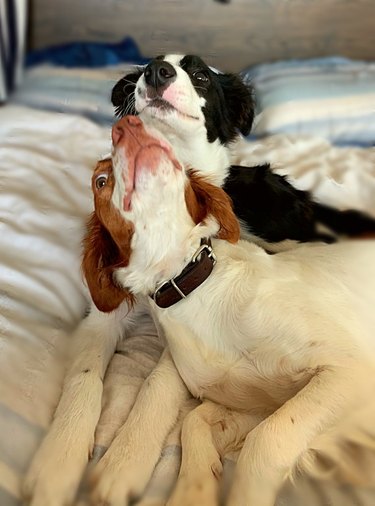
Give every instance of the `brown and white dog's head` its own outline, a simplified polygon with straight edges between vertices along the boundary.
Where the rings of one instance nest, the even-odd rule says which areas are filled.
[[[152,292],[158,283],[176,276],[191,258],[198,247],[201,237],[216,236],[235,243],[239,237],[239,224],[232,210],[230,200],[223,190],[213,185],[177,160],[169,143],[159,132],[145,125],[137,116],[126,116],[112,128],[113,147],[113,158],[99,162],[95,170],[92,181],[95,205],[95,210],[90,220],[84,244],[83,270],[94,302],[101,311],[111,311],[118,307],[124,299],[131,303],[135,294],[146,294]]]
[[[189,164],[209,177],[216,184],[222,184],[230,164],[229,159],[228,146],[240,133],[247,135],[250,131],[254,116],[254,102],[251,89],[243,83],[239,76],[232,74],[223,74],[213,71],[200,57],[189,55],[166,55],[155,58],[146,66],[122,78],[113,88],[112,99],[117,115],[121,117],[125,114],[139,114],[144,122],[158,129],[172,144],[176,154],[183,163]]]

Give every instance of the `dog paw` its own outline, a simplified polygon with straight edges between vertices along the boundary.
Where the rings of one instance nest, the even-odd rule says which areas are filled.
[[[148,498],[150,499],[145,498],[147,499],[141,499],[141,500],[136,502],[135,505],[136,506],[166,506],[166,500],[160,499],[154,499]]]
[[[218,506],[219,502],[218,493],[218,482],[216,476],[216,471],[212,471],[209,475],[205,473],[199,473],[199,475],[192,474],[179,477],[174,491],[171,497],[167,503],[167,506]],[[217,475],[221,475],[221,469],[219,469]]]
[[[89,448],[84,448],[81,446],[77,446],[70,448],[62,441],[50,440],[46,439],[43,443],[41,447],[35,456],[27,473],[22,488],[22,494],[26,504],[33,506],[69,506],[73,504],[80,482],[82,476],[88,461],[89,453]]]
[[[92,486],[91,503],[94,506],[127,506],[130,500],[139,498],[143,492],[151,476],[153,469],[145,463],[141,463],[119,457],[115,452],[111,452],[111,447],[93,470],[90,480]]]
[[[273,485],[271,476],[268,480],[260,480],[251,476],[242,476],[241,478],[235,477],[231,486],[226,504],[229,506],[274,506],[276,501],[277,493]]]

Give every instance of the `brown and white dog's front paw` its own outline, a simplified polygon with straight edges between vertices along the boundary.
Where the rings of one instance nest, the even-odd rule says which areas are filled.
[[[88,461],[90,448],[78,443],[68,447],[66,441],[53,437],[53,434],[49,434],[36,454],[26,475],[22,489],[22,493],[26,504],[33,506],[68,506],[73,505],[80,482]]]
[[[93,471],[91,478],[91,482],[93,487],[91,495],[91,504],[94,506],[125,506],[132,500],[140,497],[147,485],[151,477],[153,470],[153,466],[147,464],[147,459],[139,460],[130,458],[123,453],[120,448],[110,448],[99,462]]]
[[[192,477],[186,480],[181,479],[166,506],[218,506],[218,493],[217,486],[212,485],[212,481],[203,475],[194,478]]]
[[[206,472],[198,471],[192,471],[188,473],[180,474],[174,491],[166,506],[218,506],[219,502],[218,491],[219,491],[218,480],[222,473],[222,467],[221,462],[218,460],[212,464],[210,471]]]
[[[277,497],[277,489],[271,475],[264,478],[243,474],[237,472],[232,483],[228,499],[226,503],[227,506],[275,506],[275,502]]]
[[[136,502],[136,506],[166,506],[166,500],[160,499],[150,498],[146,498]]]

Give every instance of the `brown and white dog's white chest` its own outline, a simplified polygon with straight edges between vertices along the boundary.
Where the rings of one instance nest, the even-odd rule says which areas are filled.
[[[202,399],[208,399],[233,409],[243,410],[266,415],[273,412],[305,386],[314,374],[314,370],[306,368],[297,371],[287,357],[281,357],[276,351],[268,353],[264,350],[239,351],[229,346],[225,349],[215,349],[211,345],[206,345],[185,326],[169,319],[164,321],[164,326],[167,342],[175,364],[181,376],[191,393],[196,397]]]
[[[355,294],[355,286],[345,278],[346,269],[337,260],[334,250],[342,249],[346,268],[351,262],[352,253],[345,252],[350,246],[332,248],[331,255],[322,257],[323,248],[306,248],[302,254],[309,259],[305,269],[295,260],[302,252],[281,254],[280,259],[267,255],[255,246],[244,243],[234,246],[215,241],[214,246],[219,260],[211,276],[190,297],[166,310],[157,311],[159,320],[163,327],[173,359],[180,374],[192,394],[197,397],[210,399],[231,408],[266,413],[273,412],[304,387],[325,364],[344,363],[351,357],[360,355],[364,367],[366,360],[364,351],[368,346],[367,337],[362,334],[363,327],[353,313],[353,305],[359,301]],[[343,283],[335,283],[331,276],[321,276],[322,264],[326,270],[342,278]],[[354,247],[358,256],[363,249]],[[221,255],[228,252],[228,261]]]

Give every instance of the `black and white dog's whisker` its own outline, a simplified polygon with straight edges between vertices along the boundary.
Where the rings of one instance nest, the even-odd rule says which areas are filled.
[[[122,117],[126,115],[133,114],[135,114],[136,110],[135,109],[135,93],[134,88],[127,97],[127,100],[123,100],[125,101],[120,105],[119,105],[115,108],[115,112],[116,116],[120,116]]]
[[[253,167],[234,167],[230,165],[229,145],[241,134],[248,135],[251,129],[254,117],[255,105],[252,89],[236,75],[221,73],[210,68],[198,56],[167,55],[155,58],[146,66],[137,68],[118,82],[112,90],[112,100],[117,116],[121,117],[128,114],[139,114],[143,120],[156,129],[171,143],[177,156],[181,161],[203,174],[213,183],[222,186],[232,198],[235,211],[242,223],[243,235],[264,245],[271,251],[289,248],[296,242],[318,241],[331,242],[339,235],[356,235],[375,231],[375,220],[357,211],[342,212],[327,206],[314,202],[308,192],[297,190],[283,177],[272,172],[269,164]],[[329,233],[320,233],[322,224]]]

